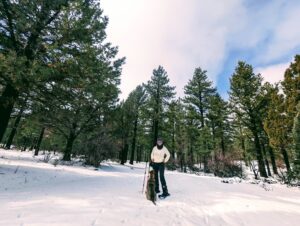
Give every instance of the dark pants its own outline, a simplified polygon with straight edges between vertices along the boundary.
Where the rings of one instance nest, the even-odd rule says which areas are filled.
[[[159,190],[159,178],[161,179],[160,180],[162,187],[163,193],[168,193],[167,187],[164,175],[165,165],[164,163],[152,163],[153,168],[155,172],[155,191],[158,192]],[[159,177],[158,179],[158,173],[160,177]]]

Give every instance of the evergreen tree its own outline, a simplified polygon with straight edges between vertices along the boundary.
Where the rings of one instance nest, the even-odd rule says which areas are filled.
[[[23,98],[19,98],[19,99],[18,107],[13,111],[17,111],[14,123],[13,122],[13,126],[11,130],[8,138],[6,142],[5,149],[10,149],[10,148],[12,144],[14,139],[17,132],[17,130],[21,121],[25,114],[24,113],[25,109],[27,109],[27,97]]]
[[[205,171],[208,171],[208,159],[211,149],[209,143],[212,143],[212,139],[209,135],[209,130],[205,122],[207,113],[209,108],[209,101],[210,97],[214,95],[216,91],[212,86],[212,82],[208,80],[207,73],[200,68],[196,68],[193,77],[184,88],[185,92],[185,97],[184,99],[185,103],[189,105],[190,111],[190,115],[193,119],[188,122],[192,123],[188,125],[195,127],[199,120],[200,126],[198,126],[197,136],[194,140],[192,134],[190,141],[190,151],[189,149],[190,157],[190,163],[193,164],[194,160],[194,150],[195,148],[202,159],[203,157]],[[190,132],[194,134],[195,130],[191,128]]]
[[[292,140],[289,134],[289,129],[286,125],[288,124],[288,120],[285,107],[284,96],[281,94],[279,94],[279,89],[277,86],[271,94],[271,102],[268,109],[268,114],[264,121],[264,127],[268,135],[269,140],[271,145],[276,149],[280,151],[283,157],[286,167],[289,172],[290,166],[289,159],[287,151],[288,147]]]
[[[117,115],[118,129],[118,136],[120,137],[121,141],[121,150],[119,156],[119,157],[121,164],[123,164],[127,162],[129,149],[130,137],[133,128],[133,124],[134,118],[132,112],[130,100],[129,102],[128,98],[125,102],[123,101],[118,107]]]
[[[216,150],[221,150],[221,153],[224,158],[226,151],[227,147],[227,143],[229,143],[230,127],[229,118],[229,114],[228,105],[226,101],[225,102],[217,92],[216,94],[210,97],[209,100],[209,107],[207,115],[208,123],[209,126],[211,130],[213,142],[213,149]]]
[[[109,48],[109,43],[104,44],[103,42],[106,36],[105,29],[108,19],[102,15],[102,11],[98,1],[82,1],[78,0],[70,1],[66,0],[50,1],[43,0],[39,1],[14,1],[4,0],[0,2],[0,19],[3,23],[0,30],[0,55],[5,63],[5,69],[0,77],[0,83],[4,86],[0,103],[0,141],[2,138],[14,105],[21,93],[29,93],[33,90],[38,92],[43,90],[45,87],[53,82],[58,83],[65,78],[62,76],[66,69],[66,62],[85,48],[84,46],[89,46],[95,48],[103,44],[103,50]],[[115,48],[113,52],[118,51]]]
[[[159,68],[153,70],[153,75],[150,80],[145,86],[146,92],[148,96],[147,103],[148,113],[151,119],[152,129],[152,144],[155,144],[158,137],[163,135],[163,125],[165,118],[165,113],[170,102],[174,98],[175,94],[174,89],[176,88],[169,85],[169,79],[167,73],[162,66],[157,67]]]
[[[294,137],[295,144],[293,149],[297,153],[296,156],[297,160],[296,161],[296,168],[299,163],[299,157],[298,153],[299,153],[298,143],[297,136],[298,138],[297,131],[297,122],[298,118],[297,105],[299,103],[300,99],[300,91],[299,93],[300,87],[300,55],[296,55],[294,61],[285,72],[284,77],[284,79],[281,84],[282,84],[283,91],[285,96],[285,106],[284,106],[286,110],[286,124],[287,130],[288,132],[287,137]],[[293,131],[293,127],[294,129],[294,134]]]
[[[264,106],[264,100],[261,96],[261,92],[262,86],[261,87],[262,80],[261,76],[254,74],[252,66],[247,64],[243,62],[239,62],[231,79],[230,80],[231,85],[230,88],[230,100],[233,112],[237,114],[241,119],[242,123],[249,128],[253,135],[256,154],[258,162],[260,175],[263,177],[267,177],[267,173],[265,168],[264,157],[260,141],[259,136],[261,132],[262,119],[260,117],[261,111]]]
[[[138,136],[137,131],[138,133],[138,128],[140,119],[141,109],[142,107],[145,103],[146,97],[145,90],[143,86],[139,85],[140,86],[137,86],[135,90],[129,94],[128,100],[130,103],[130,112],[132,113],[133,119],[133,129],[132,136],[131,149],[130,164],[133,164],[136,148],[137,136]]]
[[[112,61],[116,53],[114,49],[108,46],[104,49],[97,49],[88,47],[72,59],[65,62],[66,73],[68,74],[64,80],[59,83],[53,83],[46,87],[48,94],[53,98],[44,100],[42,107],[47,117],[47,124],[59,132],[65,137],[67,142],[64,154],[64,160],[70,160],[73,144],[76,138],[82,133],[92,131],[104,124],[106,117],[115,106],[118,96],[119,91],[117,86],[119,83],[120,68],[123,62],[122,60]]]
[[[294,117],[296,116],[297,112],[296,106],[300,100],[300,91],[299,93],[300,87],[300,55],[296,55],[294,61],[285,72],[284,77],[284,79],[281,84],[282,84],[282,88],[285,95],[285,106],[287,114],[288,122],[287,120],[287,125],[289,129],[290,134],[292,130]]]
[[[188,131],[187,124],[187,119],[186,121],[187,115],[186,107],[183,103],[182,99],[179,98],[176,104],[176,112],[175,133],[175,139],[174,158],[176,163],[179,164],[181,171],[186,172],[187,159],[188,141],[189,137],[187,134],[187,129]]]
[[[184,88],[185,92],[185,102],[188,104],[192,105],[199,114],[200,117],[201,127],[204,127],[205,115],[208,109],[208,101],[209,97],[215,93],[215,89],[213,88],[212,87],[212,82],[208,80],[207,75],[207,71],[204,71],[200,68],[196,68],[193,77]]]
[[[178,105],[178,100],[174,101],[172,101],[169,105],[168,109],[166,113],[166,118],[165,127],[166,133],[167,131],[165,138],[167,141],[170,153],[172,158],[171,160],[174,160],[175,156],[175,143],[177,134],[176,130],[176,126],[178,119],[178,110],[179,112]]]
[[[68,0],[50,1],[45,0],[41,1],[16,1],[4,0],[0,2],[0,19],[1,23],[0,34],[0,55],[4,62],[7,62],[5,70],[1,70],[0,82],[4,88],[0,100],[0,142],[2,139],[5,131],[15,102],[18,98],[20,92],[30,89],[30,85],[35,79],[31,70],[35,63],[33,62],[38,58],[43,59],[45,52],[46,46],[54,45],[60,35],[58,34],[59,28],[58,23],[60,15],[62,15],[65,8],[68,7]],[[71,43],[74,39],[74,36],[70,38],[65,37],[61,38],[63,44]],[[80,4],[78,0],[77,5]]]
[[[186,137],[187,135],[186,143],[187,141],[186,148],[186,163],[188,164],[190,168],[193,168],[195,163],[195,158],[197,157],[201,158],[206,156],[207,152],[206,146],[205,146],[201,143],[204,142],[204,138],[200,136],[201,128],[201,123],[199,120],[199,116],[194,107],[190,105],[187,105],[186,108],[185,120],[186,126]]]

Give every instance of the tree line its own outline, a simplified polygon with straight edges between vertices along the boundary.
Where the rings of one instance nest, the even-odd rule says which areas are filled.
[[[128,158],[133,163],[136,147],[150,145],[145,150],[145,160],[147,160],[148,153],[158,136],[164,138],[168,147],[171,151],[173,167],[183,170],[194,169],[197,164],[206,172],[212,172],[221,176],[239,175],[240,170],[238,162],[243,162],[252,169],[256,176],[267,177],[274,174],[294,176],[299,177],[299,123],[300,58],[298,54],[285,72],[283,81],[275,84],[264,82],[262,76],[254,73],[253,67],[245,62],[238,62],[230,80],[229,100],[224,100],[208,78],[207,71],[196,68],[192,77],[184,87],[184,98],[175,98],[175,87],[170,86],[167,72],[160,66],[153,71],[153,75],[150,81],[135,89],[121,106],[125,112],[133,112],[128,114],[129,123],[123,127],[127,130],[124,143],[132,148],[129,157],[127,147],[122,152],[121,160],[125,163]],[[135,156],[141,156],[137,152]],[[135,160],[141,161],[140,157]]]
[[[40,150],[45,150],[63,153],[63,160],[70,161],[72,156],[83,157],[88,164],[98,166],[102,160],[111,159],[119,160],[121,164],[148,161],[151,149],[158,137],[163,137],[172,157],[168,167],[184,171],[201,169],[206,172],[212,172],[220,176],[230,176],[242,173],[240,166],[243,162],[252,169],[256,176],[266,177],[278,174],[299,177],[300,141],[300,56],[296,55],[294,60],[285,72],[283,81],[276,84],[264,83],[260,74],[255,74],[252,66],[243,61],[238,63],[230,79],[229,99],[225,100],[217,91],[205,70],[197,67],[184,89],[184,97],[176,98],[175,87],[171,86],[166,70],[161,66],[153,70],[152,78],[147,82],[138,86],[131,92],[126,100],[119,101],[120,74],[126,58],[117,59],[118,48],[107,42],[105,30],[109,19],[104,16],[99,1],[88,0],[26,1],[0,0],[0,141],[7,150],[13,145],[23,150],[32,149],[37,156]]]

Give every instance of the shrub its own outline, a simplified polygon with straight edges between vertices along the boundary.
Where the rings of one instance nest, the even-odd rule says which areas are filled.
[[[236,162],[233,157],[229,155],[224,157],[223,155],[216,155],[213,161],[209,161],[208,165],[209,169],[213,172],[215,176],[224,177],[240,177],[240,178],[244,177],[244,173],[242,168],[241,165]]]

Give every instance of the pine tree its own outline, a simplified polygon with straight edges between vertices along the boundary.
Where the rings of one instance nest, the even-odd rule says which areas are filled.
[[[183,103],[182,99],[180,97],[176,103],[176,113],[175,134],[175,146],[174,150],[176,154],[174,159],[177,164],[179,164],[181,171],[186,172],[188,143],[189,136],[187,134],[188,129],[187,126],[187,114],[186,107]]]
[[[30,89],[30,84],[35,80],[32,76],[31,69],[35,61],[38,57],[42,60],[45,54],[45,46],[55,45],[59,35],[56,33],[59,31],[57,23],[62,12],[68,5],[68,0],[52,1],[42,0],[44,1],[14,1],[4,0],[0,2],[0,19],[1,23],[0,36],[0,56],[6,61],[14,63],[8,64],[1,74],[0,83],[5,87],[0,98],[0,142],[2,139],[5,131],[16,100],[18,99],[20,92]],[[64,44],[70,43],[71,39],[65,38],[65,40],[61,39]]]
[[[288,147],[291,142],[291,137],[287,135],[289,134],[289,129],[286,125],[288,124],[288,120],[285,107],[284,96],[281,94],[279,94],[279,88],[275,87],[271,94],[271,100],[270,104],[268,108],[268,112],[267,116],[264,121],[264,127],[268,135],[271,145],[276,149],[280,151],[283,157],[286,167],[289,172],[290,166],[289,159],[287,151]]]
[[[204,127],[205,115],[207,111],[208,107],[208,101],[209,97],[215,93],[215,89],[213,88],[212,87],[212,82],[208,80],[207,75],[207,71],[204,71],[200,68],[196,68],[193,77],[184,88],[185,92],[185,102],[188,104],[192,105],[199,114],[201,123],[201,127]]]
[[[165,117],[165,113],[170,102],[174,98],[175,94],[174,89],[176,88],[169,85],[169,79],[167,73],[162,66],[157,67],[159,68],[153,70],[153,75],[150,80],[145,86],[146,92],[148,96],[147,103],[148,112],[151,119],[152,127],[152,144],[155,144],[158,137],[163,135],[163,125]]]
[[[228,105],[226,101],[225,102],[217,92],[216,94],[210,97],[208,103],[209,103],[209,107],[207,115],[208,123],[209,126],[211,130],[213,142],[213,149],[220,149],[223,156],[224,158],[226,151],[227,147],[226,147],[229,140],[230,127],[229,118],[229,114]]]
[[[196,111],[194,107],[190,105],[187,105],[186,108],[185,118],[186,128],[186,137],[187,135],[186,142],[186,162],[189,166],[191,169],[194,165],[196,161],[195,158],[198,157],[200,162],[200,157],[205,158],[207,154],[207,150],[206,145],[203,144],[204,140],[203,137],[205,136],[199,136],[202,131],[201,123],[199,119],[199,115]]]
[[[125,164],[128,158],[130,134],[133,129],[133,125],[134,117],[132,110],[132,105],[130,101],[130,98],[129,100],[127,99],[126,101],[122,101],[118,107],[116,117],[117,122],[118,126],[117,132],[118,136],[121,140],[121,150],[119,156],[120,162],[121,164]]]
[[[259,136],[261,132],[261,128],[262,120],[260,117],[261,111],[264,106],[264,100],[261,96],[261,88],[262,79],[260,75],[256,75],[254,74],[252,66],[243,62],[239,62],[232,77],[230,81],[231,84],[230,89],[230,100],[233,112],[238,115],[241,119],[243,124],[249,128],[253,135],[256,154],[258,162],[260,175],[263,177],[267,177],[267,173],[265,167],[264,158]]]
[[[99,2],[91,0],[83,2],[79,0],[70,1],[66,0],[50,1],[43,0],[39,1],[14,1],[4,0],[0,2],[0,19],[2,22],[0,32],[0,57],[6,61],[4,70],[0,77],[0,83],[4,86],[0,103],[0,141],[1,141],[14,105],[16,101],[23,92],[28,93],[35,91],[42,95],[44,88],[52,83],[58,83],[64,79],[63,74],[67,75],[66,70],[66,62],[81,51],[87,46],[94,48],[98,47],[102,44],[103,50],[111,48],[113,53],[118,52],[116,48],[111,47],[109,43],[102,43],[106,37],[105,30],[108,20],[102,13]],[[98,56],[105,61],[105,51]]]
[[[296,55],[294,61],[285,72],[284,77],[284,79],[281,84],[282,84],[282,88],[285,95],[285,107],[287,112],[288,122],[287,126],[290,128],[290,133],[292,129],[294,117],[296,116],[297,112],[296,106],[300,100],[300,91],[299,93],[300,87],[300,55]]]
[[[196,68],[193,77],[184,88],[185,92],[185,97],[184,99],[185,103],[189,105],[189,108],[194,108],[189,111],[193,114],[193,119],[189,125],[194,126],[193,120],[199,121],[200,125],[198,128],[198,135],[193,140],[193,136],[191,136],[190,143],[190,163],[193,164],[194,160],[194,149],[196,149],[199,156],[203,158],[205,171],[208,171],[208,157],[210,153],[210,146],[209,144],[211,140],[209,136],[207,125],[205,125],[205,121],[207,117],[206,115],[208,111],[209,107],[209,101],[210,97],[214,95],[216,91],[212,86],[212,82],[208,80],[207,71],[203,71],[201,68]],[[189,130],[194,134],[196,133],[193,132],[194,129]],[[196,124],[199,122],[195,122]]]
[[[167,133],[167,134],[165,137],[165,138],[169,144],[169,150],[171,154],[172,160],[176,159],[175,158],[175,143],[177,134],[176,130],[176,126],[178,119],[178,110],[179,112],[178,105],[178,100],[174,101],[172,101],[168,107],[168,109],[166,113],[166,119],[167,119],[165,123],[165,129]]]
[[[47,82],[46,84],[38,83],[39,88],[35,90],[37,96],[41,96],[38,100],[48,120],[47,124],[65,137],[66,141],[66,145],[64,153],[64,160],[70,160],[74,142],[80,134],[90,132],[102,126],[105,122],[106,118],[115,107],[119,92],[118,86],[120,82],[119,76],[124,59],[115,59],[118,49],[105,42],[106,35],[105,30],[107,23],[107,18],[103,16],[98,4],[93,4],[89,2],[85,5],[72,4],[63,16],[62,23],[64,26],[61,32],[71,36],[74,31],[69,29],[70,26],[76,28],[77,32],[81,31],[85,34],[83,40],[75,39],[73,44],[60,46],[60,52],[55,49],[49,49],[48,56],[52,63],[51,70],[45,70],[43,74],[59,77],[58,81]],[[84,19],[77,19],[76,15],[83,15]],[[70,20],[70,16],[75,18]]]
[[[142,106],[145,104],[146,96],[144,86],[138,85],[134,91],[130,93],[128,99],[131,102],[130,106],[131,104],[130,112],[132,112],[133,120],[133,130],[132,134],[131,151],[130,162],[131,166],[133,164],[136,148],[137,135],[140,118],[141,110]]]
[[[17,109],[18,111],[16,115],[16,119],[15,120],[12,128],[5,146],[5,149],[10,149],[11,146],[13,142],[15,136],[17,132],[17,130],[22,119],[24,115],[24,112],[27,106],[27,97],[23,98],[19,98],[18,105],[20,105],[18,109]]]
[[[282,84],[282,88],[285,96],[285,100],[284,105],[286,113],[286,127],[288,132],[287,137],[290,138],[294,136],[295,146],[294,144],[295,152],[299,153],[299,149],[297,145],[298,141],[297,140],[297,127],[297,122],[296,122],[298,117],[297,106],[300,100],[300,91],[299,93],[300,87],[300,55],[296,55],[295,58],[294,62],[290,64],[289,68],[285,71],[284,78],[284,79],[281,84]],[[297,160],[296,161],[296,166],[299,161],[299,158],[298,153],[296,156]],[[294,135],[293,132],[293,126],[294,128]]]

